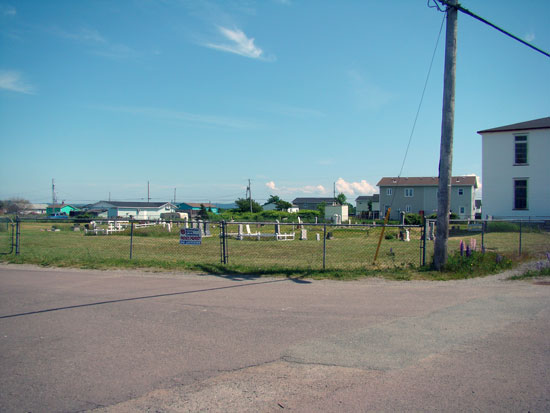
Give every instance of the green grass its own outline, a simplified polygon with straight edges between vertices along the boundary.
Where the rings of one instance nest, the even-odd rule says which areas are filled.
[[[523,280],[535,278],[550,277],[550,267],[546,267],[534,270],[530,270],[523,274],[510,277],[509,280]]]
[[[0,255],[0,260],[7,262],[68,267],[106,269],[113,268],[145,268],[164,271],[191,271],[215,274],[230,274],[236,276],[275,276],[344,279],[355,279],[374,276],[400,280],[412,280],[416,279],[437,280],[455,279],[488,274],[503,269],[504,265],[495,266],[491,264],[497,254],[505,257],[509,260],[517,249],[518,234],[494,233],[485,235],[485,243],[491,247],[483,260],[477,261],[473,264],[453,263],[453,258],[461,240],[468,244],[471,238],[476,238],[479,247],[481,243],[480,235],[464,237],[450,237],[449,242],[450,266],[447,272],[434,272],[420,266],[420,230],[412,229],[410,233],[411,242],[403,242],[396,239],[383,240],[376,263],[374,257],[381,229],[369,228],[331,229],[334,238],[326,241],[326,253],[325,270],[323,270],[323,226],[306,226],[308,240],[300,240],[300,231],[296,225],[281,225],[282,233],[295,233],[295,241],[277,241],[269,237],[264,237],[259,241],[253,238],[238,240],[233,236],[226,241],[230,264],[224,266],[220,262],[220,248],[219,227],[215,224],[211,226],[212,236],[204,239],[201,246],[180,245],[178,228],[172,228],[172,233],[160,227],[134,229],[134,234],[131,260],[129,231],[106,236],[85,236],[83,231],[74,232],[70,223],[23,222],[21,228],[21,255]],[[539,233],[524,234],[523,246],[526,251],[543,252],[550,250],[548,234]],[[274,226],[259,223],[250,225],[251,233],[274,234]],[[235,224],[229,224],[228,232],[237,233],[239,227]],[[433,242],[428,242],[427,260],[432,254]],[[398,233],[398,228],[387,228],[386,233]],[[53,225],[61,230],[57,232],[49,231]],[[321,241],[316,241],[316,234],[320,234]]]

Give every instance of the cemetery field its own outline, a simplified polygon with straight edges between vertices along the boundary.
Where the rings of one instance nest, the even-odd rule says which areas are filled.
[[[203,238],[202,245],[179,245],[179,228],[173,227],[171,233],[162,227],[135,229],[131,238],[128,230],[110,235],[84,235],[83,227],[79,232],[73,231],[71,223],[58,223],[22,222],[21,228],[20,255],[1,255],[0,260],[7,262],[29,263],[43,265],[88,268],[151,268],[216,272],[230,271],[237,268],[242,272],[265,274],[280,274],[322,272],[324,266],[325,270],[360,272],[364,270],[419,269],[422,256],[420,228],[410,228],[410,243],[398,240],[398,228],[387,228],[374,266],[373,262],[381,228],[339,227],[330,231],[332,238],[323,243],[323,229],[321,225],[307,227],[307,240],[300,240],[301,231],[295,226],[282,226],[281,233],[294,234],[294,240],[280,241],[269,235],[274,233],[273,225],[251,224],[251,232],[265,234],[259,239],[253,235],[240,240],[234,235],[227,238],[228,266],[221,265],[221,249],[218,224],[212,224],[211,236]],[[487,250],[510,256],[519,255],[519,234],[502,232],[485,234],[484,241]],[[550,233],[522,233],[522,252],[535,255],[546,253],[550,248]],[[449,252],[458,251],[461,240],[467,245],[476,240],[477,250],[481,250],[481,234],[469,234],[449,238]],[[427,241],[426,262],[430,262],[433,251],[433,241]],[[228,232],[233,233],[234,228],[228,227]],[[53,225],[59,230],[51,231]]]

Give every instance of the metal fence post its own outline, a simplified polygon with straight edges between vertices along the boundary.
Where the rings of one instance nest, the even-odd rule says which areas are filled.
[[[16,216],[16,225],[15,244],[15,254],[18,255],[19,255],[20,251],[20,235],[21,237],[20,228],[20,220],[18,216]]]
[[[522,253],[522,221],[519,221],[519,255],[523,254]]]
[[[324,223],[323,238],[323,270],[327,269],[326,268],[326,242],[327,234],[326,227],[326,223]]]
[[[422,243],[422,251],[421,266],[425,266],[426,264],[426,249],[427,229],[427,221],[425,217],[423,217],[423,231],[421,243]]]
[[[130,260],[132,259],[133,255],[133,237],[134,223],[132,220],[131,224],[130,239]]]
[[[482,228],[481,237],[481,250],[483,254],[485,251],[484,237],[487,223],[486,221],[482,221],[481,230]]]
[[[225,266],[228,262],[227,251],[226,226],[226,222],[224,219],[221,223],[220,229],[221,245],[221,261]]]

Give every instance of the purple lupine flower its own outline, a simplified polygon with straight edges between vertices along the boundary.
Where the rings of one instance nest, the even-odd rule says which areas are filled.
[[[463,256],[464,254],[464,243],[462,239],[460,242],[460,255]]]
[[[466,257],[470,257],[471,253],[470,247],[469,244],[466,248]]]

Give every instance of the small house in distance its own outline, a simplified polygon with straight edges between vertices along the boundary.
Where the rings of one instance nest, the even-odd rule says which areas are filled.
[[[218,214],[219,210],[217,205],[210,203],[190,203],[185,202],[178,204],[178,211],[188,213],[190,217],[197,215],[201,209],[202,204],[206,209],[208,211]]]
[[[161,214],[175,212],[176,206],[169,202],[145,202],[123,201],[100,201],[91,205],[90,209],[100,210],[103,209],[108,209],[108,218],[127,218],[141,220],[154,220],[161,219]]]
[[[531,218],[550,217],[550,117],[546,117],[529,121],[478,131],[482,138],[482,162],[483,196],[482,214],[484,218]]]
[[[69,216],[72,211],[76,211],[79,209],[75,207],[75,206],[63,203],[61,204],[51,204],[47,206],[46,210],[46,214],[49,215],[54,215],[56,214],[61,215],[65,215]]]
[[[380,214],[384,216],[391,205],[390,219],[395,220],[399,219],[401,212],[430,215],[437,212],[438,202],[438,192],[439,178],[435,177],[384,177],[376,184],[380,189]],[[451,212],[457,214],[460,219],[474,219],[475,213],[474,193],[478,186],[477,176],[455,176],[451,178]]]
[[[356,215],[358,218],[369,219],[379,219],[380,205],[379,198],[379,194],[360,196],[356,198]]]
[[[296,198],[291,203],[300,209],[298,210],[317,210],[319,205],[323,203],[326,205],[332,205],[336,200],[332,197],[328,198],[306,197]]]

